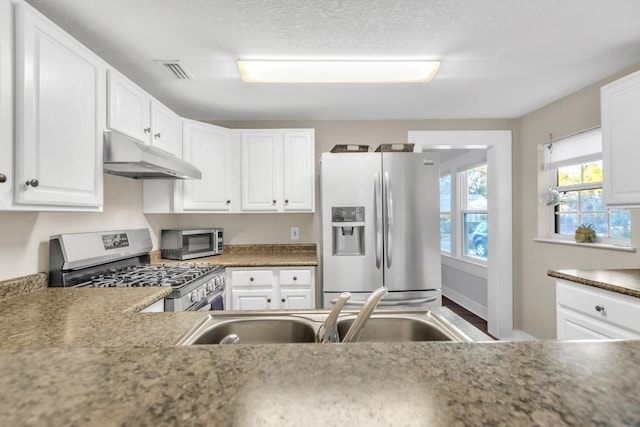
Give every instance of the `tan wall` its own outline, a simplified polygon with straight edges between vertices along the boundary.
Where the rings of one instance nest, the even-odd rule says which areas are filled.
[[[39,272],[48,271],[48,257],[49,237],[54,234],[133,228],[150,228],[154,246],[158,249],[158,238],[161,228],[174,227],[177,223],[177,218],[170,215],[142,215],[142,185],[141,181],[104,174],[104,213],[58,212],[0,212],[0,280],[22,276]]]
[[[519,121],[518,144],[514,144],[514,179],[513,184],[515,205],[514,218],[514,326],[538,338],[556,338],[555,293],[554,281],[546,275],[547,269],[640,268],[640,254],[592,248],[582,248],[538,242],[534,242],[539,230],[546,230],[548,213],[539,203],[538,177],[542,164],[538,157],[538,146],[548,141],[550,132],[558,138],[600,125],[600,87],[604,84],[630,73],[640,67],[634,67],[583,89],[523,117]],[[632,247],[640,245],[640,231],[637,226],[640,222],[640,211],[634,210],[632,214]]]

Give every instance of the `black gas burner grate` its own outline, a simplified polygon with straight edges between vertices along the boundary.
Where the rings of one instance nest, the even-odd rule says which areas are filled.
[[[220,268],[212,264],[208,263],[197,264],[193,263],[179,263],[175,264],[165,264],[134,266],[130,266],[120,269],[114,269],[91,277],[86,281],[75,286],[77,287],[141,287],[170,286],[174,288],[179,288],[188,284],[208,273]]]

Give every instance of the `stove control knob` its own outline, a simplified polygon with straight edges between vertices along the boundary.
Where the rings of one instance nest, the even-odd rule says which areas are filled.
[[[203,299],[206,295],[206,290],[202,288],[198,290],[198,292],[199,300]]]
[[[209,292],[213,291],[214,286],[213,282],[207,282],[206,286],[206,290]]]
[[[195,302],[199,301],[197,291],[196,293],[195,291],[190,294],[190,298],[191,302]]]

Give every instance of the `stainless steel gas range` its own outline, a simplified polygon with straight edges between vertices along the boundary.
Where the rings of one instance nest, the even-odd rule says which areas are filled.
[[[172,292],[165,300],[165,311],[189,311],[220,310],[224,308],[225,268],[208,263],[176,263],[151,265],[149,252],[153,246],[148,229],[133,229],[113,231],[54,235],[50,238],[49,263],[49,287],[128,287],[171,286]]]

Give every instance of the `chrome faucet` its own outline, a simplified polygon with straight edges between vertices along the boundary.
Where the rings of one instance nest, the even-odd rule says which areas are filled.
[[[338,342],[339,338],[337,330],[337,318],[342,308],[349,299],[351,295],[349,292],[343,292],[336,301],[331,311],[318,331],[318,342],[323,343],[334,342]]]
[[[356,318],[342,341],[344,343],[357,342],[362,334],[369,318],[380,301],[388,292],[387,288],[383,287],[379,287],[372,292],[364,303]]]

